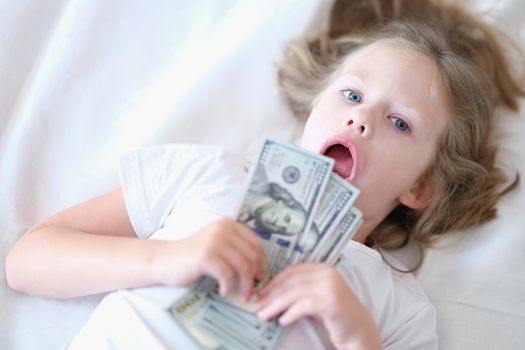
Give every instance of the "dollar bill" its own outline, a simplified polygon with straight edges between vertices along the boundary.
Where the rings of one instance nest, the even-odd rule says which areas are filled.
[[[312,260],[315,262],[334,264],[336,261],[343,247],[355,234],[362,221],[362,213],[356,208],[352,207],[347,212],[332,234],[326,237],[320,242],[320,246]]]
[[[314,223],[307,235],[303,236],[301,241],[295,245],[294,257],[293,262],[295,263],[309,261],[319,246],[324,237],[328,237],[336,228],[357,198],[359,194],[359,190],[336,174],[332,173],[322,198],[314,219]]]
[[[195,344],[197,348],[209,350],[228,350],[219,340],[212,335],[196,325],[196,321],[199,317],[205,303],[209,286],[205,283],[198,283],[197,286],[191,289],[180,298],[175,301],[168,309],[168,311],[172,317],[182,330],[185,331]]]
[[[254,230],[262,239],[264,253],[268,262],[270,275],[274,276],[289,263],[295,245],[311,228],[315,215],[331,173],[334,161],[330,158],[312,153],[298,147],[269,139],[265,139],[253,167],[248,187],[238,215],[238,221],[246,224]]]
[[[280,336],[284,332],[284,328],[276,322],[266,322],[261,320],[253,313],[237,307],[235,305],[208,298],[206,304],[204,304],[198,318],[196,320],[196,325],[201,329],[205,330],[221,342],[221,344],[238,348],[259,350],[270,349],[274,348]]]
[[[268,322],[260,320],[257,315],[221,296],[218,292],[216,280],[206,277],[169,307],[168,311],[179,325],[190,337],[198,349],[227,350],[245,349],[262,350],[273,349],[277,341],[284,332],[284,328],[274,321]]]

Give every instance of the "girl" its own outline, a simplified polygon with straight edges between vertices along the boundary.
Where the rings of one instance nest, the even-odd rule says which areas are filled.
[[[334,4],[329,35],[290,46],[279,71],[280,83],[295,113],[307,119],[301,146],[336,159],[335,171],[362,190],[356,206],[363,212],[364,222],[353,241],[349,242],[337,267],[318,264],[299,264],[285,269],[264,287],[252,307],[262,319],[278,318],[280,323],[287,326],[308,315],[325,332],[330,345],[338,349],[436,348],[435,311],[411,275],[396,272],[380,258],[379,249],[401,247],[411,238],[425,247],[444,233],[481,223],[495,216],[494,205],[503,194],[516,186],[517,180],[502,190],[507,179],[494,164],[496,148],[488,142],[495,107],[506,106],[516,110],[516,99],[523,92],[512,78],[493,32],[483,24],[455,8],[424,1],[405,2],[391,1],[378,2],[338,1]],[[212,147],[179,145],[137,151],[121,158],[122,188],[54,215],[30,229],[11,250],[6,260],[6,273],[9,285],[18,291],[47,297],[62,298],[151,285],[185,286],[207,274],[218,279],[222,294],[226,294],[237,284],[245,298],[251,297],[253,282],[262,269],[263,259],[258,237],[245,226],[219,216],[233,217],[246,174],[239,159]]]

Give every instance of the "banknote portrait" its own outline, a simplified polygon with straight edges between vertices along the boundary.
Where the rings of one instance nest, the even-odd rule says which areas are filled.
[[[256,228],[272,233],[276,233],[284,235],[296,235],[303,230],[307,220],[307,214],[300,202],[296,200],[290,192],[277,183],[273,182],[268,182],[268,179],[265,168],[259,164],[256,168],[254,175],[239,217],[241,222],[246,223],[252,222]]]

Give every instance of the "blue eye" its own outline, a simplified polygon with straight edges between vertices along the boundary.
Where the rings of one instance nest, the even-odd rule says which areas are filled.
[[[403,132],[407,132],[411,131],[409,124],[402,119],[397,117],[392,117],[391,119],[393,123],[396,128]]]
[[[362,99],[361,95],[358,93],[352,90],[344,90],[343,93],[346,99],[352,102],[360,103]]]

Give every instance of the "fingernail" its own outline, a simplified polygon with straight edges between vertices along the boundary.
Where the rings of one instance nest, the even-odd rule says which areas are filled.
[[[265,310],[263,309],[261,310],[260,310],[256,312],[258,317],[263,320],[266,320],[267,315],[265,314]]]

